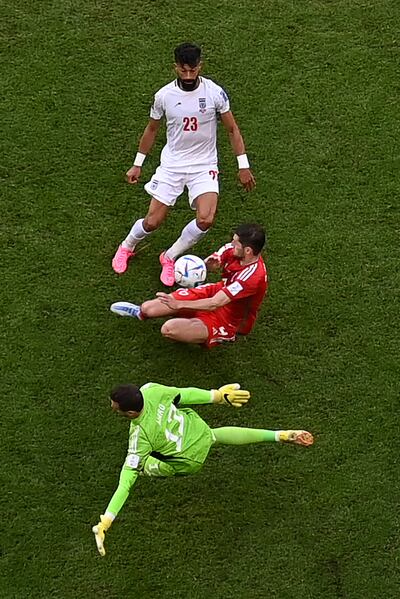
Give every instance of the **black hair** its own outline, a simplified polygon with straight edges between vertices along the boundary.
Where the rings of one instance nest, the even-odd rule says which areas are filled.
[[[259,254],[264,246],[266,239],[265,232],[262,226],[257,224],[253,224],[245,223],[247,224],[242,224],[237,227],[234,232],[238,237],[241,244],[245,247],[249,247],[253,250],[254,254]]]
[[[201,60],[201,48],[194,44],[190,43],[183,43],[175,48],[174,53],[175,60],[176,64],[182,65],[182,66],[186,64],[193,68],[197,66]]]
[[[130,411],[139,412],[143,409],[144,402],[142,393],[138,387],[131,384],[125,384],[113,388],[110,395],[112,401],[116,402],[122,412],[126,412]]]

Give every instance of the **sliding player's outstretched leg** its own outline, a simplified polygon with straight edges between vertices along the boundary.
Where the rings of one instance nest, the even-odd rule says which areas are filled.
[[[256,429],[237,427],[220,427],[212,430],[216,443],[232,445],[242,445],[266,442],[275,442],[288,443],[306,446],[312,445],[314,441],[312,433],[302,430],[278,430],[276,431],[264,429]]]

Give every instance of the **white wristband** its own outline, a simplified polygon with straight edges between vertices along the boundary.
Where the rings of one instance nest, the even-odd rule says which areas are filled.
[[[239,169],[246,169],[250,168],[249,162],[246,154],[241,155],[237,156],[238,165]]]
[[[143,164],[146,157],[146,154],[140,153],[142,152],[137,152],[136,156],[135,157],[133,165],[139,167],[141,167]]]

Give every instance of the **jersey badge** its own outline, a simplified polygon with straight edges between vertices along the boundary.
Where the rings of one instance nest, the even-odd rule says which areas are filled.
[[[206,111],[206,98],[199,98],[199,112],[201,113],[205,113]]]
[[[129,454],[126,458],[125,465],[129,467],[129,468],[136,469],[138,468],[140,462],[140,458],[138,455],[134,454]]]
[[[229,292],[230,292],[232,296],[235,296],[243,290],[243,287],[237,280],[226,287]]]

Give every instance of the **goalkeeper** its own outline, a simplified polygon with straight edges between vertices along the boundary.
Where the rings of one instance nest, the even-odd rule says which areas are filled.
[[[238,408],[247,403],[250,396],[250,392],[240,389],[240,384],[228,384],[217,390],[204,390],[196,388],[176,388],[154,383],[148,383],[141,387],[128,384],[115,387],[111,393],[111,409],[131,420],[127,456],[121,472],[118,486],[98,524],[92,528],[99,553],[105,555],[104,542],[105,534],[123,506],[139,474],[148,476],[165,477],[194,474],[201,469],[213,444],[241,445],[264,442],[283,442],[307,446],[313,444],[313,438],[310,433],[300,430],[290,430],[276,431],[235,427],[226,427],[211,429],[197,413],[186,406],[196,404],[223,404]]]

